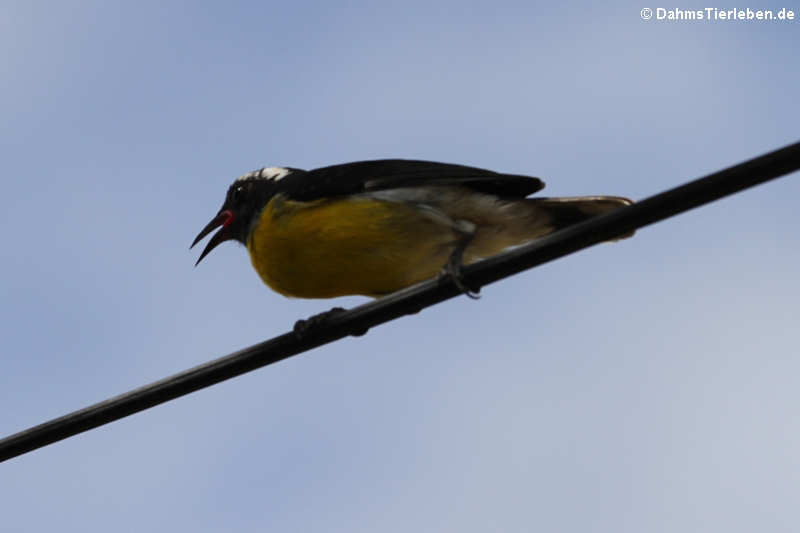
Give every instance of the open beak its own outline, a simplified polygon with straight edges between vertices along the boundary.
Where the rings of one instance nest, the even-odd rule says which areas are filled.
[[[194,240],[190,248],[194,247],[196,244],[215,229],[222,226],[221,230],[214,234],[207,244],[196,263],[195,266],[217,246],[223,242],[234,238],[228,230],[228,226],[234,221],[234,214],[228,210],[223,210],[213,219],[207,224]]]

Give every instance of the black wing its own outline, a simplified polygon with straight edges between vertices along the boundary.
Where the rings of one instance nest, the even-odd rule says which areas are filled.
[[[545,184],[538,178],[518,175],[504,174],[483,169],[459,165],[415,160],[387,159],[356,162],[324,167],[305,172],[294,172],[280,181],[280,185],[287,196],[296,200],[307,201],[327,197],[398,188],[438,185],[449,185],[466,187],[479,192],[505,197],[525,197],[544,188]]]

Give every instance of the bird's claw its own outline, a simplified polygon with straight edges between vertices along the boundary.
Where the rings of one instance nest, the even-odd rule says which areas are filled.
[[[296,336],[301,337],[305,336],[310,330],[324,323],[331,318],[339,315],[347,310],[341,307],[334,307],[328,311],[313,315],[309,318],[296,321],[293,330]],[[351,336],[362,336],[367,333],[369,328],[360,328],[349,333]]]
[[[462,269],[461,254],[453,253],[443,269],[441,274],[443,278],[449,278],[456,287],[464,294],[470,298],[476,300],[480,298],[480,287],[474,289],[467,287],[463,280]]]

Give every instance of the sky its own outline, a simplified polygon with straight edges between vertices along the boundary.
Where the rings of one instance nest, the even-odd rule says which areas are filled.
[[[216,212],[233,178],[265,164],[305,168],[390,156],[452,162],[543,178],[549,195],[614,194],[640,199],[798,140],[798,22],[642,20],[643,3],[431,2],[132,2],[5,0],[0,3],[0,159],[4,196],[0,274],[0,437],[286,332],[296,320],[338,305],[352,308],[368,299],[288,300],[262,285],[241,246],[227,242],[194,269],[199,250],[188,250],[192,239]],[[484,288],[480,301],[462,297],[240,377],[0,464],[0,497],[4,531],[388,532],[796,531],[800,525],[796,496],[800,490],[800,354],[797,348],[799,176],[794,174],[646,228],[624,242],[599,245]],[[717,6],[777,10],[786,5]]]

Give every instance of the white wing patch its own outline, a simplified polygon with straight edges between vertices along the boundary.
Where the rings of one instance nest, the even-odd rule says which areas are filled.
[[[283,167],[265,167],[245,174],[237,178],[236,181],[239,181],[251,179],[265,179],[277,181],[291,173],[291,170]]]

